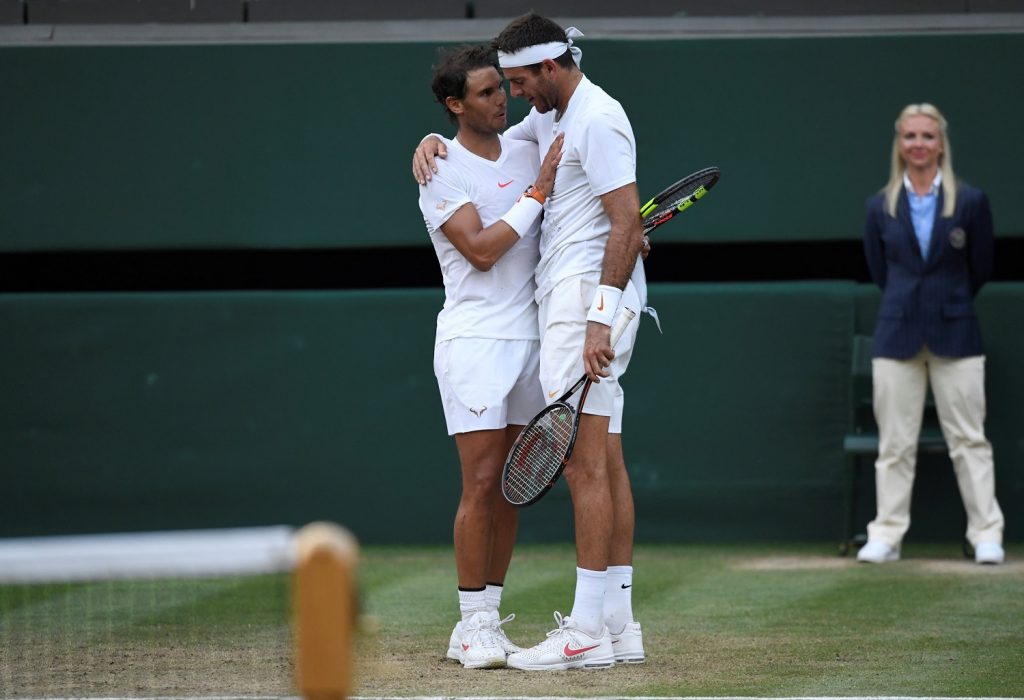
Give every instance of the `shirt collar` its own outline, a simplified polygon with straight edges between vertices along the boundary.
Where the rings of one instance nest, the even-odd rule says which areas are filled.
[[[933,196],[937,195],[942,179],[942,171],[938,170],[927,195],[922,196]],[[903,172],[903,184],[909,194],[916,194],[906,170]]]

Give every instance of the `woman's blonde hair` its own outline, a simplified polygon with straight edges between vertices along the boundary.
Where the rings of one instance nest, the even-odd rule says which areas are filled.
[[[900,135],[900,127],[904,120],[912,116],[921,115],[934,119],[938,123],[943,152],[939,158],[939,168],[942,174],[943,206],[941,217],[952,217],[956,203],[956,183],[952,165],[952,153],[947,131],[949,127],[944,116],[934,105],[927,103],[906,105],[895,122],[895,133],[892,146],[891,164],[889,181],[884,189],[886,213],[895,218],[898,198],[903,184],[903,175],[906,169],[906,165],[900,153],[899,143]]]

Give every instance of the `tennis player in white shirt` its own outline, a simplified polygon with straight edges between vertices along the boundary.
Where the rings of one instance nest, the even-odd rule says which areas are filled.
[[[500,494],[500,474],[506,454],[518,433],[545,404],[538,375],[539,335],[534,275],[538,260],[539,224],[544,200],[551,192],[561,139],[554,142],[542,167],[535,144],[508,140],[498,134],[506,125],[506,96],[493,49],[473,45],[448,52],[434,69],[432,87],[436,98],[459,129],[454,139],[444,141],[448,155],[432,179],[419,187],[419,205],[440,264],[446,298],[437,320],[434,365],[449,434],[454,436],[460,460],[463,489],[453,529],[461,616],[451,636],[447,655],[469,668],[505,667],[507,654],[520,650],[503,631],[498,608],[516,534],[517,512]]]
[[[639,257],[646,244],[642,230],[636,181],[636,147],[631,127],[621,105],[580,72],[581,51],[571,40],[582,35],[572,27],[567,32],[550,20],[531,12],[511,22],[493,42],[513,97],[523,97],[534,107],[523,121],[506,132],[505,137],[535,142],[541,153],[564,134],[563,152],[552,195],[546,199],[536,280],[541,332],[540,378],[548,401],[558,396],[584,371],[599,383],[590,389],[573,454],[564,471],[573,500],[577,558],[575,598],[570,616],[554,613],[558,627],[537,646],[509,655],[508,666],[528,670],[559,670],[571,668],[607,668],[617,663],[639,663],[645,660],[641,629],[633,617],[631,600],[634,506],[621,443],[623,395],[619,382],[631,355],[638,324],[629,328],[614,351],[610,346],[610,326],[620,306],[643,310],[646,303],[646,283]],[[414,155],[414,175],[427,179],[439,162],[431,156],[445,150],[428,137]]]

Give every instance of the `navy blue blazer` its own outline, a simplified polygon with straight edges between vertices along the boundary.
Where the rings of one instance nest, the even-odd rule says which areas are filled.
[[[922,252],[912,224],[908,199],[905,189],[899,195],[895,219],[884,210],[884,193],[868,199],[864,238],[865,255],[872,279],[883,291],[874,334],[873,353],[875,357],[906,359],[916,355],[925,344],[936,356],[965,357],[983,354],[982,338],[973,303],[974,296],[991,276],[994,244],[992,216],[986,195],[980,190],[958,183],[956,208],[951,218],[942,218],[943,196],[940,188],[929,251]]]

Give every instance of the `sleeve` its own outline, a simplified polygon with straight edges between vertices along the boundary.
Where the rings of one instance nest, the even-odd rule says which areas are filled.
[[[450,163],[438,160],[438,171],[426,184],[419,187],[419,206],[429,233],[437,231],[458,209],[472,200],[465,180],[459,177]]]
[[[880,195],[868,199],[864,231],[864,249],[866,262],[871,278],[875,284],[884,290],[886,284],[887,272],[884,247],[882,236],[882,220],[884,204]]]
[[[967,238],[969,247],[970,280],[972,296],[976,294],[991,277],[993,266],[994,231],[992,215],[988,199],[984,192],[979,192],[970,221],[970,227]]]
[[[517,124],[510,127],[502,134],[505,138],[515,140],[533,142],[537,144],[538,140],[533,119],[534,112],[532,108],[525,118]]]
[[[604,111],[595,115],[586,124],[579,144],[581,165],[587,177],[592,191],[595,195],[600,196],[625,185],[636,181],[636,152],[635,141],[631,126],[623,111],[619,109],[614,111]]]

